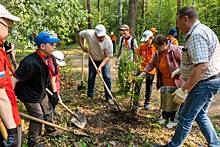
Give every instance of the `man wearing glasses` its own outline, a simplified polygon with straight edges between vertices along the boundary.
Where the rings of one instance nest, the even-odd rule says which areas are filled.
[[[109,62],[113,54],[113,46],[112,42],[110,38],[106,33],[106,29],[104,25],[98,24],[95,28],[95,30],[84,30],[79,33],[80,37],[80,45],[84,52],[88,52],[93,59],[95,63],[98,68],[96,72],[96,70],[91,61],[90,59],[89,62],[89,67],[88,86],[88,90],[87,92],[88,100],[92,100],[93,98],[93,92],[95,83],[96,73],[97,72],[103,73],[102,74],[102,75],[110,91],[111,89],[111,85],[110,66]],[[115,104],[114,103],[111,97],[108,93],[106,89],[105,90],[105,97],[107,101],[111,106]],[[89,49],[84,46],[84,40],[85,38],[87,43],[88,43]]]
[[[55,76],[57,74],[56,63],[56,59],[51,55],[55,47],[54,43],[61,41],[57,38],[54,38],[49,34],[45,32],[40,32],[34,40],[36,44],[35,45],[39,47],[35,52],[25,57],[20,63],[19,67],[15,72],[16,78],[13,78],[13,83],[15,86],[15,91],[16,95],[24,104],[28,113],[32,116],[52,122],[53,118],[52,117],[52,105],[58,104],[58,98],[57,91],[53,91],[52,100],[50,104],[48,97],[46,93],[46,89],[49,85],[51,77]],[[38,146],[42,147],[46,146],[40,141],[41,130],[42,128],[42,124],[34,121],[30,120],[29,128],[28,143],[28,147]],[[46,131],[47,135],[55,136],[59,133],[53,127],[45,126]]]
[[[16,101],[16,97],[14,92],[10,75],[10,71],[11,72],[13,73],[11,64],[6,54],[3,49],[3,44],[10,31],[10,27],[11,28],[14,21],[18,21],[21,19],[13,15],[2,5],[0,5],[0,114],[1,118],[0,122],[6,126],[7,131],[8,135],[8,139],[4,140],[2,135],[0,133],[0,146],[15,147],[20,147],[21,145],[21,128],[19,127],[21,122]],[[0,129],[2,130],[2,126]]]

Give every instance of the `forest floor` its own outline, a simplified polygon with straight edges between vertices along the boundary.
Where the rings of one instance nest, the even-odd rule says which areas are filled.
[[[82,113],[87,117],[88,123],[86,127],[82,131],[86,132],[89,136],[89,137],[75,135],[71,133],[64,131],[58,137],[50,137],[44,136],[45,143],[50,147],[88,147],[92,146],[97,147],[109,147],[113,146],[118,147],[138,147],[136,146],[144,147],[151,146],[152,143],[166,144],[172,136],[176,128],[169,129],[162,125],[158,122],[161,116],[161,112],[158,112],[160,105],[159,91],[156,90],[155,81],[149,111],[144,110],[143,106],[144,98],[144,83],[142,87],[141,98],[141,108],[138,114],[131,113],[131,106],[130,108],[131,98],[127,97],[119,93],[117,74],[117,68],[114,57],[111,61],[112,92],[114,98],[121,108],[123,112],[118,112],[112,109],[104,99],[104,86],[99,77],[97,76],[96,80],[94,102],[88,102],[86,92],[78,92],[77,89],[81,81],[82,53],[79,48],[70,49],[66,48],[62,50],[65,55],[66,66],[61,68],[61,97],[63,101],[70,109],[74,110],[78,107],[80,107]],[[194,123],[192,130],[183,145],[187,147],[190,146],[194,147],[202,145],[203,146],[207,146],[204,138],[196,123]],[[72,117],[62,106],[58,105],[55,115],[55,123],[68,128],[76,128],[71,122]],[[220,134],[220,95],[218,94],[215,98],[210,109],[209,114],[219,136]],[[23,139],[23,146],[26,146],[28,129],[28,120],[22,120]],[[84,80],[84,86],[87,87],[88,57],[85,58]],[[26,51],[25,55],[23,51],[18,51],[19,60],[28,53],[33,51]],[[20,103],[20,111],[25,112],[25,108]]]

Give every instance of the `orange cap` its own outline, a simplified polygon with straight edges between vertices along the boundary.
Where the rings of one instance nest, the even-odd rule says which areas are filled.
[[[149,30],[152,32],[158,32],[156,28],[154,27],[153,27]]]

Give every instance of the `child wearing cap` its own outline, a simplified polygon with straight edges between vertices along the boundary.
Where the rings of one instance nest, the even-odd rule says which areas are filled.
[[[137,76],[141,74],[141,72],[143,72],[145,67],[147,66],[152,59],[153,56],[156,51],[156,49],[152,44],[153,37],[153,33],[150,31],[148,30],[143,33],[140,46],[136,49],[136,53],[139,59],[140,57],[142,61],[140,65],[139,64],[139,69],[137,72]],[[149,104],[152,91],[153,82],[155,73],[156,73],[156,69],[154,69],[151,71],[145,76],[146,80],[146,85],[145,98],[144,107],[147,111],[148,110],[150,109]],[[138,80],[135,85],[134,101],[132,109],[133,111],[137,111],[139,107],[138,100],[139,102],[140,92],[141,86],[144,78],[141,78],[143,79]]]
[[[52,106],[50,105],[48,97],[46,92],[46,88],[49,87],[50,79],[57,74],[57,70],[55,67],[56,62],[54,56],[50,56],[54,50],[54,43],[61,41],[57,38],[53,38],[49,33],[44,32],[40,32],[34,40],[35,44],[38,48],[35,52],[27,56],[21,61],[19,66],[15,73],[16,76],[13,79],[15,86],[15,92],[17,96],[24,104],[28,113],[32,116],[52,122],[53,120],[52,110]],[[40,143],[40,139],[42,124],[34,121],[30,120],[29,128],[28,141],[28,147],[39,146],[44,146],[44,143]],[[45,126],[47,135],[56,136],[57,132],[54,127]],[[52,101],[52,105],[56,105],[58,102],[58,96],[57,91],[53,91]]]
[[[170,44],[177,45],[178,46],[179,45],[178,41],[175,37],[177,36],[177,32],[176,28],[171,28],[168,34],[167,39],[168,40]]]

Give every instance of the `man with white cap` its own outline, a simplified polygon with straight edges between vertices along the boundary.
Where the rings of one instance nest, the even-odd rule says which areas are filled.
[[[3,44],[10,31],[11,28],[14,21],[18,21],[21,19],[11,14],[4,6],[0,4],[0,55],[0,115],[3,122],[6,127],[8,135],[8,139],[4,140],[2,135],[0,135],[0,146],[15,147],[20,147],[21,145],[21,128],[19,127],[21,122],[17,104],[16,101],[16,97],[14,92],[10,75],[10,71],[11,72],[13,73],[11,64],[6,54],[3,49]]]
[[[84,30],[79,33],[80,37],[80,45],[84,52],[88,52],[93,59],[95,63],[98,68],[97,71],[96,70],[91,61],[90,59],[89,62],[89,69],[88,84],[88,88],[87,95],[90,100],[93,98],[93,93],[96,75],[96,72],[102,73],[102,75],[110,91],[111,89],[111,85],[110,66],[109,62],[113,54],[113,46],[112,42],[110,38],[106,33],[106,29],[104,25],[100,24],[95,27],[95,30]],[[111,97],[105,88],[105,97],[108,102],[110,105],[114,105],[114,103]],[[88,44],[88,48],[87,49],[84,45],[84,41],[85,39]]]
[[[141,74],[141,72],[143,72],[145,67],[148,65],[151,60],[153,56],[156,51],[156,49],[152,44],[153,37],[153,33],[150,31],[148,30],[144,32],[142,36],[141,41],[142,42],[139,47],[135,50],[138,57],[139,58],[143,59],[142,60],[141,64],[139,65],[139,69],[137,73],[137,76]],[[145,99],[144,108],[147,110],[149,110],[150,106],[149,108],[150,97],[152,92],[152,88],[155,72],[156,74],[156,69],[153,69],[152,71],[147,74],[146,75],[146,84]],[[138,110],[139,105],[138,102],[140,95],[140,91],[142,83],[144,78],[138,80],[135,86],[135,94],[133,108],[131,108],[135,111]]]

